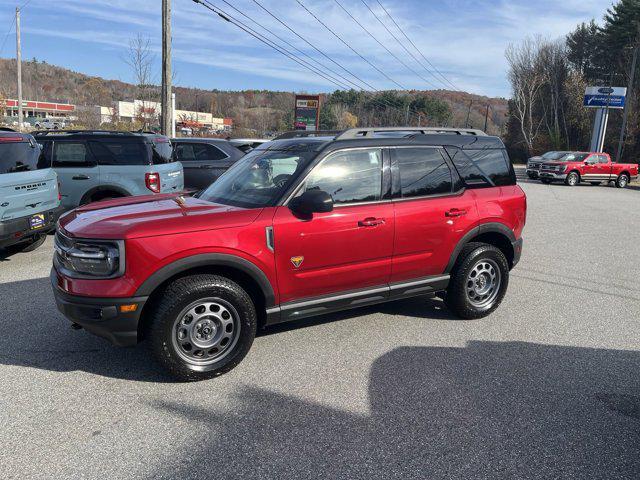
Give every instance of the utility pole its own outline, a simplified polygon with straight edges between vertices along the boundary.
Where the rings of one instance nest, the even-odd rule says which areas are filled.
[[[469,104],[468,111],[465,123],[465,128],[469,128],[469,124],[470,114],[473,102],[473,100],[471,100]]]
[[[162,115],[161,122],[161,133],[164,135],[171,135],[173,119],[172,94],[171,43],[171,0],[162,0],[162,78],[161,101],[161,111]]]
[[[22,69],[21,60],[22,56],[21,51],[21,40],[20,17],[20,9],[16,6],[16,50],[17,72],[18,113],[18,131],[22,131],[23,125],[23,114],[22,79]]]
[[[488,119],[490,104],[487,104],[486,109],[484,126],[484,130],[485,134],[487,132],[488,124]]]
[[[638,30],[636,44],[633,55],[630,76],[627,91],[627,95],[631,94],[633,88],[640,45],[640,23],[636,24]],[[623,117],[617,150],[616,157],[616,163],[620,162],[622,153],[625,136],[628,113],[629,107],[627,102],[625,100],[625,106],[623,112]]]

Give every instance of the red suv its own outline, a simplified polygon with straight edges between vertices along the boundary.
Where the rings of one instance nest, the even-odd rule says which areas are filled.
[[[483,318],[499,306],[506,292],[510,270],[520,259],[527,203],[501,140],[473,130],[424,129],[354,129],[332,136],[307,136],[295,131],[250,152],[196,198],[172,194],[116,199],[80,207],[61,218],[56,237],[52,284],[59,310],[73,322],[119,346],[134,345],[144,338],[157,358],[173,375],[186,380],[210,378],[230,370],[244,358],[259,327],[340,310],[416,296],[442,296],[452,312],[465,319]]]

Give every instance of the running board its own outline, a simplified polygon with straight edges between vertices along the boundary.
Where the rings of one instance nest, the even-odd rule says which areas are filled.
[[[446,290],[451,275],[447,275],[433,276],[407,282],[396,283],[383,286],[345,292],[328,296],[316,297],[287,303],[268,309],[266,326],[319,315],[407,298],[422,296],[434,296],[436,292]]]

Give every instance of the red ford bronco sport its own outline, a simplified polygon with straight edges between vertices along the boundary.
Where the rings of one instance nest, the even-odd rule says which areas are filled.
[[[56,236],[52,284],[58,308],[73,322],[119,346],[132,346],[144,338],[159,361],[175,376],[188,381],[209,378],[234,368],[248,352],[258,327],[340,310],[416,296],[442,296],[453,313],[465,319],[481,318],[496,310],[506,293],[510,270],[520,259],[527,198],[516,182],[514,171],[500,139],[475,130],[405,129],[353,129],[329,137],[317,132],[315,138],[295,131],[250,152],[196,198],[170,194],[108,200],[78,208],[61,218]]]

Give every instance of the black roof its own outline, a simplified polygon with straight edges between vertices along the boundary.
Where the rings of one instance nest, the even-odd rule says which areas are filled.
[[[33,132],[33,136],[37,138],[49,138],[82,139],[93,138],[142,139],[164,137],[163,135],[152,132],[142,131],[138,132],[122,131],[98,130],[46,130],[42,131],[37,131]]]

